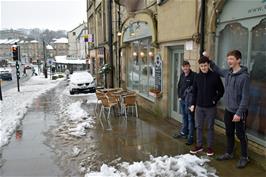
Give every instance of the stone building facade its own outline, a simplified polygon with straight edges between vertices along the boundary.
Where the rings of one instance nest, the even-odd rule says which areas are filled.
[[[261,153],[265,155],[266,105],[264,100],[266,87],[265,83],[266,59],[266,47],[265,43],[266,39],[266,2],[263,0],[245,1],[235,0],[205,0],[205,21],[201,25],[202,4],[202,0],[165,0],[161,1],[153,0],[142,1],[124,0],[114,0],[117,5],[113,6],[113,16],[118,11],[118,7],[124,9],[123,18],[113,18],[113,21],[119,21],[118,28],[112,29],[114,44],[119,43],[116,48],[114,48],[116,55],[114,63],[119,63],[119,70],[115,77],[120,78],[120,86],[127,89],[136,91],[138,95],[139,105],[157,116],[168,118],[181,122],[181,116],[177,94],[177,85],[181,72],[181,64],[184,60],[188,60],[191,64],[193,70],[198,72],[198,60],[200,56],[200,49],[204,47],[219,66],[226,68],[226,54],[229,50],[236,49],[240,50],[243,55],[241,60],[242,64],[248,67],[250,72],[251,84],[249,115],[247,123],[248,137],[255,146],[259,147]],[[92,23],[95,25],[88,25],[90,31],[99,32],[98,27],[102,28],[104,45],[105,47],[107,40],[107,18],[103,18],[102,23]],[[218,116],[215,122],[217,126],[224,127],[222,119],[224,106],[222,100],[218,106]],[[90,24],[92,19],[97,18],[95,11],[88,14],[88,24]],[[95,37],[95,48],[100,47],[100,38]],[[94,48],[93,56],[97,56],[97,52]],[[101,8],[106,10],[106,6],[102,5]],[[204,32],[200,30],[203,25]],[[118,29],[119,35],[115,35]],[[240,11],[235,9],[243,9]]]

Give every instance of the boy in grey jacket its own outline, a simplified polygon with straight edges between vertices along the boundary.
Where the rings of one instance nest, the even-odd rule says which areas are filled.
[[[233,153],[235,138],[234,140],[235,132],[237,136],[240,141],[241,147],[241,157],[237,165],[238,168],[243,168],[247,165],[249,161],[247,151],[247,139],[245,130],[246,128],[246,121],[248,110],[249,90],[250,84],[249,75],[248,71],[246,67],[240,65],[241,57],[241,52],[237,50],[234,50],[227,53],[227,62],[230,69],[222,69],[215,65],[214,61],[210,63],[211,68],[221,76],[225,78],[225,93],[224,97],[225,107],[224,121],[226,129],[227,143],[226,153],[218,157],[217,160],[228,160],[233,158]]]

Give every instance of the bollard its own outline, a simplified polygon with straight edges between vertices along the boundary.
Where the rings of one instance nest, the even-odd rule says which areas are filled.
[[[0,77],[0,100],[2,101],[3,100],[2,97],[2,88],[1,90],[2,79]]]

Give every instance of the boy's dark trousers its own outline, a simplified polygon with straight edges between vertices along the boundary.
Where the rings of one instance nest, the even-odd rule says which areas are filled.
[[[236,135],[240,141],[241,149],[241,156],[243,157],[247,157],[247,145],[246,128],[246,123],[247,111],[242,117],[241,115],[241,120],[238,122],[232,122],[235,113],[230,112],[227,110],[225,110],[224,119],[225,127],[226,127],[227,145],[227,150],[226,148],[227,153],[232,154],[233,152],[235,140],[235,132],[236,130]]]

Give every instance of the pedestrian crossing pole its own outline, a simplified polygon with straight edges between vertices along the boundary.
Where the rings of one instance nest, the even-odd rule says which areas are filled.
[[[16,42],[12,47],[13,61],[16,61],[16,68],[17,84],[18,92],[20,92],[20,86],[19,82],[20,76],[20,72],[19,68],[20,69],[18,61],[20,60],[20,48],[17,44]]]
[[[17,60],[16,63],[16,72],[17,80],[17,84],[18,92],[20,92],[20,85],[19,81],[20,77],[19,64]]]

